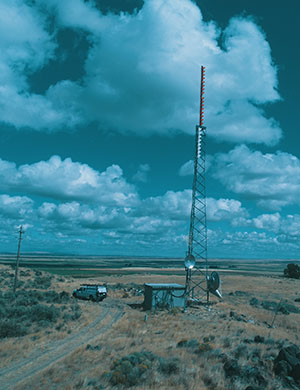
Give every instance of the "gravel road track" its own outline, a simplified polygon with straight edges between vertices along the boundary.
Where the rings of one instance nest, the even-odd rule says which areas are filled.
[[[88,325],[84,327],[78,332],[71,335],[62,340],[58,340],[46,346],[43,350],[37,349],[27,358],[22,359],[16,363],[9,366],[4,369],[0,370],[0,390],[12,390],[28,378],[38,374],[45,369],[50,367],[54,363],[55,363],[69,355],[83,345],[110,329],[112,325],[118,321],[123,316],[124,312],[118,309],[111,309],[105,306],[97,318]],[[104,325],[101,324],[108,319],[106,318],[110,318],[109,322]]]

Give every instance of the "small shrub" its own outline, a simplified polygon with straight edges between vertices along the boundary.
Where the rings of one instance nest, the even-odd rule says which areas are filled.
[[[213,349],[210,351],[209,352],[208,358],[211,359],[216,359],[224,361],[226,360],[227,356],[220,348],[216,348],[218,349]]]
[[[212,351],[213,349],[212,345],[209,343],[202,343],[202,345],[201,343],[197,349],[196,349],[195,353],[200,354],[201,354]]]
[[[59,316],[59,310],[52,305],[50,306],[43,305],[41,304],[37,304],[32,307],[31,316],[33,321],[45,321],[56,322]]]
[[[67,292],[63,291],[59,293],[53,290],[49,291],[46,291],[43,296],[43,299],[48,303],[65,303],[69,301],[70,301],[71,297],[70,296]]]
[[[181,311],[182,310],[178,307],[174,307],[169,310],[169,314],[171,314],[175,316],[176,315],[180,313]]]
[[[254,342],[257,343],[264,343],[265,339],[263,336],[257,335],[254,337]]]
[[[275,344],[275,340],[273,338],[269,337],[265,340],[265,344],[270,345],[274,345]]]
[[[177,347],[182,348],[182,347],[194,349],[195,348],[199,348],[200,345],[198,340],[194,339],[189,339],[191,340],[186,339],[182,339],[177,343]]]
[[[31,328],[36,330],[42,327],[45,328],[53,325],[60,318],[74,320],[78,319],[81,315],[81,310],[78,304],[68,305],[61,305],[60,309],[54,306],[53,303],[60,304],[64,302],[71,302],[70,296],[65,292],[58,293],[54,291],[22,290],[18,290],[16,296],[10,291],[4,293],[0,291],[0,319],[1,325],[0,334],[0,338],[21,336],[30,332]],[[65,317],[66,313],[69,315]]]
[[[154,361],[157,357],[151,352],[146,351],[142,351],[131,354],[114,361],[111,366],[110,383],[114,386],[118,385],[122,385],[126,387],[131,387],[143,382],[145,378],[151,371],[152,365]]]
[[[210,375],[204,374],[202,379],[203,379],[204,384],[210,389],[216,389],[217,387],[217,383],[214,377],[213,379]]]
[[[255,363],[256,363],[260,361],[261,354],[261,350],[258,348],[254,348],[249,354],[250,360]]]
[[[20,276],[25,277],[30,276],[30,272],[29,271],[25,271],[21,270],[20,272]]]
[[[179,360],[176,358],[170,358],[164,359],[166,358],[160,358],[159,361],[159,369],[163,374],[168,375],[169,375],[180,372],[179,371]]]
[[[215,340],[215,336],[213,335],[208,335],[207,337],[206,335],[203,339],[204,342],[207,342]]]
[[[261,305],[264,309],[273,311],[277,311],[280,313],[287,315],[291,313],[300,313],[300,309],[294,305],[290,304],[286,302],[279,302],[279,303],[272,301],[263,301],[262,300]]]
[[[233,351],[233,355],[236,359],[240,359],[239,358],[247,356],[248,348],[245,344],[241,344],[236,347],[237,348]]]
[[[257,299],[258,298],[252,297],[250,301],[250,305],[254,306],[258,306],[259,304],[259,300]]]
[[[52,275],[46,275],[44,276],[36,276],[34,281],[32,283],[32,287],[42,289],[49,289],[51,286],[52,281],[53,277]]]
[[[225,373],[225,377],[228,378],[236,377],[240,376],[241,370],[241,369],[236,359],[229,359],[224,363],[223,368]]]
[[[5,320],[0,320],[0,338],[25,336],[24,335],[28,333],[27,332],[27,328],[17,320],[15,319],[3,319]]]
[[[231,339],[229,337],[225,337],[223,341],[223,347],[226,348],[230,347],[231,343]]]
[[[244,381],[248,383],[251,382],[260,386],[260,388],[266,388],[267,382],[263,375],[261,373],[259,368],[258,367],[248,366],[247,365],[243,367],[241,373],[241,377]]]
[[[181,340],[177,343],[177,347],[181,348],[182,347],[186,347],[188,340],[189,339],[183,339]]]
[[[93,346],[94,345],[88,344],[86,346],[87,351],[88,350],[95,350],[99,351],[103,348],[99,345]]]

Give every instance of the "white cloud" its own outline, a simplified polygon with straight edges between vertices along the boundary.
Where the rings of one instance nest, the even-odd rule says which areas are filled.
[[[105,18],[94,6],[93,2],[81,0],[64,0],[63,2],[58,0],[36,0],[37,5],[41,7],[42,9],[55,14],[56,16],[56,22],[60,25],[65,27],[76,28],[86,30],[95,33],[99,33],[103,31],[104,27],[107,27],[107,24],[110,18]]]
[[[194,171],[194,162],[193,160],[189,160],[181,166],[179,170],[179,174],[180,176],[184,176],[193,175]]]
[[[178,172],[179,176],[186,176],[193,175],[194,173],[194,160],[189,160],[180,167]],[[205,167],[206,173],[209,170],[213,161],[213,156],[211,155],[206,155]]]
[[[132,180],[138,182],[146,183],[148,179],[148,172],[150,171],[150,167],[149,164],[140,164],[136,173],[133,175]]]
[[[192,194],[192,190],[186,190],[182,191],[168,191],[162,196],[152,197],[146,198],[135,212],[135,214],[145,213],[147,215],[154,215],[168,218],[168,219],[188,222],[191,210]],[[233,199],[215,199],[210,197],[206,199],[207,217],[208,222],[231,220],[238,217],[247,217],[249,212],[242,206],[241,202]]]
[[[219,242],[219,245],[222,244],[229,247],[229,251],[233,254],[234,253],[239,255],[239,257],[244,257],[245,253],[249,254],[254,257],[259,258],[263,252],[265,256],[268,252],[273,256],[276,252],[276,248],[279,249],[279,245],[277,237],[273,235],[264,232],[250,231],[252,232],[244,231],[239,231],[235,232],[218,232],[215,238],[216,242]],[[269,249],[272,248],[272,251]]]
[[[275,258],[278,257],[297,257],[300,249],[300,214],[289,215],[281,215],[277,212],[272,214],[263,214],[253,218],[245,218],[243,217],[234,219],[232,224],[237,228],[245,227],[253,229],[259,229],[259,231],[251,232],[246,231],[237,233],[226,233],[226,240],[228,245],[232,248],[241,244],[244,239],[245,241],[245,250],[249,250],[249,241],[253,248],[253,252],[258,258],[259,254],[258,250],[261,250],[265,258],[266,256]]]
[[[45,30],[45,19],[36,11],[34,7],[30,7],[20,0],[2,0],[0,6],[0,23],[1,45],[1,64],[11,76],[8,80],[17,81],[13,79],[18,76],[18,71],[27,71],[26,67],[33,71],[40,68],[53,56],[53,51],[56,45],[51,41],[51,37]],[[6,77],[1,72],[0,77],[2,77],[1,82],[6,81]],[[25,86],[25,84],[20,83],[20,86]]]
[[[47,161],[42,161],[32,164],[25,164],[17,168],[15,164],[7,161],[0,160],[0,189],[22,192],[60,199],[72,199],[102,202],[106,204],[125,205],[130,205],[136,203],[138,196],[134,186],[128,183],[123,176],[123,170],[117,165],[112,165],[102,172],[96,171],[86,164],[82,164],[78,162],[74,162],[69,158],[63,160],[58,156],[53,156]]]
[[[187,220],[190,213],[192,195],[190,190],[173,192],[175,191],[167,191],[163,196],[150,197],[143,200],[139,208],[135,210],[135,215],[139,216],[140,215],[158,216],[162,219],[164,218],[172,220]]]
[[[47,19],[33,7],[20,0],[2,0],[0,6],[0,33],[1,37],[0,52],[0,116],[2,121],[17,127],[30,127],[35,129],[50,128],[63,124],[67,126],[70,120],[70,126],[74,126],[78,121],[75,112],[69,112],[57,107],[45,96],[29,93],[30,88],[27,78],[29,75],[42,68],[49,60],[54,58],[54,52],[56,45],[51,35],[47,31]]]
[[[246,145],[242,145],[235,148],[229,152],[216,155],[214,169],[214,177],[220,180],[223,185],[229,190],[246,197],[257,201],[259,206],[269,209],[279,209],[283,206],[291,204],[299,204],[300,188],[299,175],[300,177],[300,161],[296,156],[279,151],[274,154],[264,154],[259,151],[252,151]]]
[[[207,221],[211,221],[232,220],[234,218],[247,216],[248,214],[247,209],[243,208],[241,202],[233,199],[221,199],[207,198]]]
[[[296,237],[300,237],[300,215],[296,214],[290,215],[290,214],[282,216],[277,212],[272,214],[262,214],[256,217],[252,218],[243,218],[245,217],[238,218],[233,221],[233,225],[241,227],[241,226],[254,227],[254,228],[264,230],[275,233],[280,236],[284,235],[285,236]],[[299,243],[300,246],[300,240]]]
[[[56,204],[54,203],[44,202],[38,209],[38,214],[41,223],[49,223],[56,232],[63,227],[64,230],[76,232],[83,230],[99,230],[116,234],[123,236],[128,234],[149,235],[158,235],[174,237],[178,235],[182,235],[188,231],[190,211],[191,207],[191,190],[177,191],[167,191],[163,196],[151,197],[144,199],[137,199],[135,203],[130,205],[122,205],[112,204],[110,201],[104,202],[100,205],[76,201]],[[240,202],[232,199],[217,199],[209,198],[207,201],[207,211],[208,221],[230,221],[238,217],[248,217],[247,211],[242,207]]]
[[[255,218],[253,218],[253,224],[256,228],[269,230],[274,231],[278,231],[280,224],[280,215],[279,213],[276,213],[272,214],[263,214]]]
[[[127,229],[131,221],[130,221],[124,208],[120,208],[105,206],[94,206],[72,201],[74,202],[63,203],[57,204],[45,202],[38,208],[38,215],[45,221],[49,221],[56,226],[62,226],[67,227],[69,231],[78,231],[79,228],[95,230],[108,229],[114,229],[118,230]]]
[[[80,108],[84,107],[87,117],[95,118],[110,127],[116,127],[121,131],[132,130],[138,133],[178,131],[192,132],[197,121],[198,106],[199,70],[200,64],[207,64],[207,123],[211,128],[210,134],[222,139],[237,141],[276,143],[280,137],[281,132],[276,123],[265,118],[262,111],[250,102],[261,103],[278,99],[276,73],[272,63],[269,46],[263,34],[252,21],[239,18],[233,19],[224,33],[224,51],[219,47],[217,42],[220,32],[213,23],[204,23],[198,7],[188,0],[147,0],[137,15],[110,15],[100,18],[110,22],[102,29],[99,42],[94,44],[86,63],[85,85],[78,88]],[[53,94],[60,95],[62,87],[58,84],[53,90]],[[78,27],[78,22],[74,21],[74,25]],[[98,28],[95,35],[100,33]]]
[[[60,201],[71,200],[71,202],[59,203],[45,202],[38,208],[38,216],[43,219],[61,222],[70,221],[88,228],[97,229],[112,227],[121,229],[142,230],[154,230],[154,227],[159,225],[162,229],[180,223],[187,223],[190,214],[192,194],[191,190],[177,191],[168,191],[163,195],[141,199],[134,185],[130,184],[123,175],[122,169],[117,165],[112,165],[102,172],[97,171],[85,164],[74,162],[69,158],[63,160],[58,156],[53,156],[48,160],[16,167],[16,163],[0,160],[0,190],[35,195],[42,197],[51,198]],[[239,201],[231,199],[219,199],[207,198],[207,210],[208,220],[212,221],[229,220],[238,216],[243,217],[248,215]],[[147,173],[150,166],[143,164],[139,169]],[[30,202],[30,198],[24,197],[20,198],[14,197],[19,200]]]
[[[32,211],[34,202],[29,198],[25,196],[11,196],[4,194],[0,196],[0,216],[2,217],[14,219],[21,219],[27,216],[29,216]]]
[[[272,63],[269,45],[263,33],[251,20],[243,18],[233,18],[223,33],[213,22],[207,23],[203,21],[200,9],[191,0],[146,0],[141,10],[135,14],[102,15],[93,3],[80,0],[40,0],[30,7],[17,0],[5,0],[5,15],[11,11],[22,16],[21,29],[11,22],[10,30],[22,31],[29,25],[29,34],[23,34],[19,42],[16,37],[9,42],[9,46],[26,52],[24,63],[34,68],[41,67],[53,54],[53,39],[46,30],[45,15],[55,15],[56,28],[83,29],[89,33],[90,50],[85,65],[85,77],[78,82],[66,80],[50,87],[45,96],[29,94],[27,86],[26,73],[21,69],[12,72],[18,62],[18,54],[13,54],[10,61],[6,58],[2,63],[11,81],[0,88],[0,97],[2,105],[1,119],[18,127],[27,126],[37,129],[55,129],[64,126],[73,127],[84,122],[97,121],[102,126],[116,129],[122,132],[132,131],[142,135],[151,132],[165,133],[182,131],[192,133],[197,122],[199,99],[199,68],[201,64],[207,65],[207,96],[206,123],[210,129],[209,134],[221,140],[256,142],[275,144],[281,136],[281,130],[274,120],[266,118],[262,108],[256,106],[262,103],[278,100],[276,70]],[[224,47],[220,48],[218,41],[222,33]],[[15,86],[23,81],[23,90]],[[17,108],[19,116],[13,115]]]

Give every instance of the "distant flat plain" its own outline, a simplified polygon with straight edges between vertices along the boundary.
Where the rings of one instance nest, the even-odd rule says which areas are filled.
[[[139,257],[105,256],[60,255],[59,255],[35,253],[36,254],[22,254],[20,261],[20,265],[24,267],[37,268],[47,272],[78,278],[83,277],[92,277],[104,275],[115,275],[146,274],[148,273],[160,275],[181,275],[184,271],[184,258],[178,258]],[[223,272],[234,274],[242,274],[244,273],[256,275],[282,275],[284,269],[288,263],[295,263],[300,265],[300,259],[227,259],[208,259],[208,266],[210,270],[219,270]],[[0,264],[9,265],[14,265],[16,261],[16,254],[0,254]]]

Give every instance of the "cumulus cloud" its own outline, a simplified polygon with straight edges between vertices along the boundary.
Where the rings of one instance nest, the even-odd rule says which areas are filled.
[[[134,186],[128,183],[124,177],[122,169],[117,165],[112,165],[102,172],[96,171],[87,165],[78,162],[74,162],[69,158],[63,160],[58,156],[53,156],[47,161],[42,161],[32,164],[25,164],[17,168],[15,163],[0,160],[0,189],[20,192],[24,192],[59,199],[72,199],[104,202],[105,204],[128,205],[136,202],[138,196]]]
[[[189,160],[180,167],[178,172],[179,176],[186,176],[193,175],[194,173],[194,160]],[[210,168],[213,161],[213,156],[211,155],[206,155],[205,167],[206,171],[207,172]]]
[[[207,221],[214,221],[231,220],[238,217],[242,218],[249,215],[247,211],[242,205],[240,201],[232,199],[222,199],[207,198]]]
[[[193,160],[189,160],[180,167],[179,172],[178,172],[180,176],[184,176],[193,175],[194,171],[194,162]]]
[[[271,259],[284,258],[297,258],[299,253],[300,245],[299,235],[297,236],[290,235],[286,233],[278,233],[270,231],[263,231],[259,229],[255,230],[252,227],[251,231],[244,230],[237,230],[233,231],[217,229],[215,230],[208,230],[208,243],[209,253],[213,252],[215,257],[216,256],[231,258],[253,258],[260,259],[267,258]]]
[[[299,176],[300,174],[300,162],[298,158],[291,154],[278,151],[274,154],[268,153],[264,154],[259,151],[253,151],[244,145],[240,145],[227,153],[223,153],[216,155],[214,163],[214,177],[220,180],[227,189],[250,199],[255,199],[260,207],[277,210],[284,206],[291,204],[299,204],[300,188]]]
[[[140,215],[142,214],[160,216],[161,218],[165,218],[175,220],[187,220],[190,213],[192,195],[190,190],[186,190],[182,191],[167,191],[164,195],[160,196],[153,197],[149,197],[143,200],[140,207],[135,210],[135,215]]]
[[[174,191],[167,191],[164,195],[141,199],[134,185],[128,182],[124,176],[121,168],[117,165],[113,165],[101,172],[95,170],[86,164],[74,162],[69,158],[63,160],[58,156],[52,156],[49,160],[18,166],[12,162],[0,160],[0,190],[5,191],[36,195],[42,198],[52,198],[55,202],[44,201],[38,209],[38,216],[43,219],[55,221],[71,221],[90,228],[97,229],[113,227],[123,229],[127,226],[132,228],[143,224],[148,226],[146,230],[153,229],[157,225],[164,227],[179,223],[187,223],[190,214],[192,194],[192,190]],[[247,217],[247,213],[239,201],[232,199],[219,199],[207,198],[207,216],[209,221],[230,220],[237,217]],[[33,202],[27,197],[10,197],[2,194],[2,202],[8,210],[8,205],[17,207],[24,212]],[[142,173],[147,173],[150,167],[143,163],[139,168]]]
[[[294,236],[300,237],[300,214],[294,214],[282,215],[278,212],[270,214],[261,214],[256,217],[252,218],[243,218],[245,217],[238,218],[233,221],[233,226],[240,226],[255,227],[253,228],[264,230],[275,233],[279,235],[291,236],[296,237]]]
[[[12,219],[21,219],[25,217],[30,215],[33,209],[33,201],[29,198],[25,196],[11,196],[4,194],[0,196],[0,216]]]
[[[150,167],[149,164],[140,164],[136,173],[133,175],[132,180],[138,182],[146,183],[148,179],[148,172],[150,171]]]
[[[113,15],[110,15],[110,18],[107,18],[98,11],[92,1],[76,0],[65,0],[62,2],[58,0],[36,0],[36,4],[42,9],[55,14],[57,24],[61,26],[66,27],[86,30],[94,34],[103,32],[104,28],[112,27],[110,22],[113,21]]]
[[[250,19],[238,17],[231,20],[224,32],[213,22],[205,23],[199,8],[191,0],[145,0],[143,7],[133,14],[112,14],[102,15],[93,2],[80,0],[39,0],[28,6],[17,0],[10,2],[4,1],[8,14],[10,8],[22,16],[21,25],[30,24],[29,32],[36,28],[32,36],[24,33],[17,44],[13,39],[11,47],[18,44],[17,48],[24,51],[28,46],[25,63],[30,65],[38,51],[40,59],[35,67],[40,67],[53,55],[53,39],[47,31],[45,16],[54,17],[56,30],[67,27],[86,31],[89,35],[90,48],[85,64],[85,75],[81,81],[64,80],[50,87],[44,96],[29,94],[26,82],[26,73],[21,70],[12,71],[18,61],[17,56],[2,61],[3,65],[12,75],[12,82],[2,90],[2,119],[18,127],[27,126],[37,129],[45,128],[54,129],[64,125],[73,127],[86,122],[95,121],[101,126],[116,129],[122,132],[132,131],[139,134],[154,132],[165,133],[182,131],[192,133],[197,122],[199,91],[199,71],[201,63],[207,66],[207,99],[206,122],[210,129],[210,134],[221,140],[228,140],[236,142],[260,142],[274,145],[282,135],[279,126],[273,119],[266,117],[260,104],[278,100],[276,69],[272,62],[269,45],[261,29]],[[13,77],[23,81],[23,90],[17,88]],[[13,114],[17,107],[19,116]],[[222,36],[223,46],[218,45]]]
[[[80,203],[75,201],[71,202],[57,204],[45,202],[38,208],[38,214],[42,219],[54,222],[58,226],[66,223],[69,224],[69,230],[75,231],[79,227],[93,230],[106,229],[112,229],[121,230],[128,227],[128,219],[126,210],[124,208],[120,208],[104,206],[94,206]]]
[[[69,119],[71,127],[79,121],[75,112],[66,111],[63,107],[55,107],[55,102],[51,102],[46,96],[30,93],[30,86],[28,82],[28,75],[32,74],[36,71],[42,69],[44,65],[54,58],[55,54],[56,43],[51,35],[47,30],[48,22],[45,16],[37,11],[35,7],[27,5],[24,1],[18,0],[2,0],[0,6],[0,32],[1,36],[0,73],[0,120],[16,127],[29,127],[34,129],[49,128],[63,125],[67,126]]]
[[[41,221],[48,222],[57,228],[60,226],[71,231],[78,229],[90,229],[95,230],[108,231],[122,235],[127,234],[148,234],[163,235],[170,234],[170,236],[182,235],[184,231],[188,229],[188,224],[191,208],[191,190],[185,190],[183,191],[167,191],[164,195],[155,197],[150,197],[143,199],[138,198],[134,204],[123,205],[109,202],[104,202],[100,205],[75,201],[63,203],[55,203],[45,202],[38,208],[37,213]],[[217,221],[230,221],[238,217],[247,217],[248,213],[242,206],[240,202],[232,199],[219,199],[207,198],[207,211],[208,221],[212,222]]]
[[[249,231],[224,232],[218,231],[213,235],[211,244],[217,245],[221,249],[223,250],[223,253],[227,251],[236,257],[237,256],[240,258],[245,256],[245,254],[251,257],[259,258],[263,253],[265,258],[269,252],[269,257],[274,257],[274,253],[282,248],[279,243],[277,237],[272,234],[268,234],[265,232],[254,231],[248,232]],[[273,249],[270,252],[270,246]]]
[[[233,225],[237,228],[245,227],[258,230],[252,236],[260,238],[259,239],[258,243],[253,242],[253,247],[256,248],[260,246],[265,247],[265,253],[269,253],[270,257],[273,253],[276,256],[284,257],[289,256],[298,256],[297,252],[300,248],[300,214],[294,214],[282,215],[277,212],[270,214],[262,214],[252,218],[247,218],[241,217],[233,220]],[[238,237],[251,237],[251,236],[251,232],[240,232]],[[236,237],[236,233],[227,233],[232,237],[232,241],[228,239],[228,244],[233,244]]]

